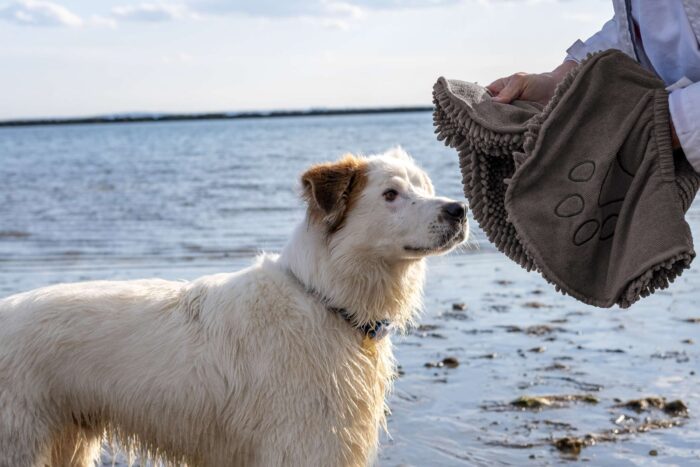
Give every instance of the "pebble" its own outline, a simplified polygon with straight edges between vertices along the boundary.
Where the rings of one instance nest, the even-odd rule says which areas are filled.
[[[495,353],[490,353],[481,355],[474,358],[489,359],[494,359],[498,357],[498,354],[494,352]]]
[[[688,412],[688,408],[686,404],[681,400],[675,400],[665,404],[663,408],[664,412],[674,416],[687,416]]]
[[[455,368],[459,366],[459,362],[457,358],[453,357],[447,357],[442,360],[443,365],[449,368]]]
[[[449,368],[455,368],[459,366],[459,362],[457,358],[453,357],[447,357],[442,360],[437,362],[428,362],[423,365],[427,368],[440,368],[444,367]]]
[[[572,437],[566,437],[558,439],[554,442],[554,446],[560,451],[570,453],[576,455],[580,454],[582,447],[584,447],[584,442],[578,438]]]

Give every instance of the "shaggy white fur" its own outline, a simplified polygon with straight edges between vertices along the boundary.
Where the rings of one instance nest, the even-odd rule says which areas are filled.
[[[206,276],[189,283],[158,280],[61,284],[15,295],[0,301],[0,467],[92,466],[105,435],[171,464],[224,466],[361,466],[374,462],[380,427],[385,423],[385,396],[395,372],[390,339],[371,340],[319,300],[320,295],[332,306],[346,308],[356,326],[385,318],[402,330],[414,317],[420,305],[425,255],[446,251],[464,240],[469,230],[459,204],[435,197],[429,179],[399,147],[383,155],[366,158],[348,157],[338,162],[314,166],[301,177],[308,206],[307,220],[298,227],[281,255],[261,255],[251,267],[235,273]]]

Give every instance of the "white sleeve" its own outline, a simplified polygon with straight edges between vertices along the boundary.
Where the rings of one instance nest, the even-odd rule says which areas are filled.
[[[669,100],[669,104],[670,112],[674,127],[682,148],[688,160],[697,172],[700,173],[700,81],[684,88],[675,90],[670,93]]]
[[[616,19],[614,18],[604,24],[603,28],[584,42],[579,39],[567,50],[567,56],[565,60],[572,60],[578,62],[582,61],[590,53],[611,49],[621,49],[619,42],[618,25]]]

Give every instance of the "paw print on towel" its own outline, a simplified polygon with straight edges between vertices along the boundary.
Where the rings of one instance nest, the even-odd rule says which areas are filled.
[[[572,238],[572,243],[577,246],[582,246],[596,237],[601,241],[611,239],[614,235],[616,225],[622,205],[640,162],[638,158],[625,157],[624,153],[618,153],[612,160],[607,167],[599,167],[593,160],[585,160],[573,166],[568,173],[568,178],[572,183],[572,188],[576,191],[564,197],[554,208],[554,212],[558,217],[568,219],[575,223],[575,227]],[[600,181],[602,173],[601,169],[606,172]]]

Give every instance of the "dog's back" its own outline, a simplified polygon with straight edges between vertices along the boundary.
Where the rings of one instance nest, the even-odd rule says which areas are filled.
[[[39,289],[0,301],[0,420],[0,453],[0,466],[61,465],[91,465],[105,430],[122,442],[137,441],[136,448],[149,450],[154,455],[164,454],[166,460],[206,465],[320,465],[333,458],[337,465],[360,465],[376,450],[376,428],[383,417],[385,387],[392,372],[389,342],[363,351],[352,329],[313,300],[288,277],[273,256],[240,273],[208,276],[190,283],[155,280],[66,284]]]

